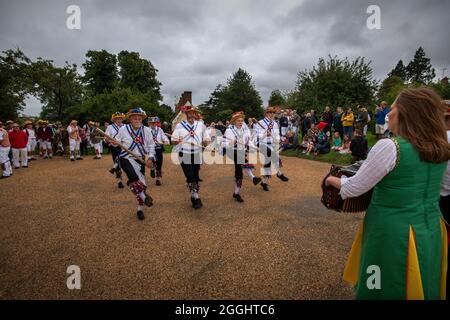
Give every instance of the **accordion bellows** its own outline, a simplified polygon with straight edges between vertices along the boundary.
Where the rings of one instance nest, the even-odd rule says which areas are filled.
[[[340,195],[340,190],[332,186],[325,186],[325,180],[330,176],[340,177],[344,175],[348,177],[354,176],[360,167],[362,162],[357,162],[349,166],[342,166],[332,165],[330,171],[323,180],[322,185],[322,189],[323,193],[322,196],[321,201],[325,206],[326,208],[340,212],[347,212],[351,213],[362,212],[366,211],[370,203],[373,189],[369,191],[358,197],[348,198],[344,200],[342,198]]]

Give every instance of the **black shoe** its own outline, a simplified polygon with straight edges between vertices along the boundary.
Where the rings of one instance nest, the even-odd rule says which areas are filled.
[[[203,180],[199,178],[198,177],[198,182],[203,182]]]
[[[76,160],[72,158],[71,160],[70,158],[70,161],[74,161]]]
[[[156,180],[156,186],[161,186],[161,184],[160,180]]]
[[[81,158],[77,158],[76,160],[83,160],[83,158],[79,157]]]
[[[277,177],[284,182],[287,182],[289,180],[284,174],[278,175],[277,173]]]
[[[234,198],[239,202],[244,202],[244,201],[240,195],[241,194],[233,194],[233,198]]]
[[[145,194],[145,198],[144,202],[146,206],[151,207],[153,204],[153,200],[151,196],[146,193],[143,194]]]
[[[1,176],[0,179],[6,179],[11,177],[11,175],[9,176]]]
[[[19,167],[14,167],[15,170],[16,168],[16,170],[21,168]]]
[[[124,187],[123,183],[121,182],[118,183],[118,188],[123,189]]]
[[[22,168],[28,168],[28,166],[22,166]]]
[[[115,168],[110,168],[112,169],[108,170],[111,174],[115,174],[115,170],[116,172]]]
[[[193,197],[191,197],[192,208],[193,206],[194,208],[194,203],[195,205],[196,199]]]
[[[151,178],[155,178],[155,171],[153,168],[151,171],[150,169],[150,174]]]
[[[203,206],[201,200],[202,199],[197,198],[199,199],[195,199],[194,202],[193,208],[195,209],[199,209]]]
[[[259,184],[261,182],[261,178],[257,177],[253,177],[253,183],[255,186]]]
[[[269,191],[268,184],[266,183],[262,183],[261,181],[261,185],[264,191]]]
[[[143,220],[145,219],[145,215],[144,215],[143,211],[139,210],[138,212],[137,210],[137,217],[139,220]]]

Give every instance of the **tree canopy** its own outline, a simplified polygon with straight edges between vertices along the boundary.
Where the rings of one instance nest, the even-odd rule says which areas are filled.
[[[373,77],[373,72],[369,62],[366,62],[364,58],[359,57],[352,61],[347,58],[343,59],[329,56],[328,59],[320,58],[318,64],[311,69],[299,72],[296,85],[293,91],[289,93],[287,102],[300,112],[313,109],[321,111],[328,105],[335,107],[351,107],[359,104],[367,106],[373,104],[377,84]]]
[[[256,89],[251,76],[248,72],[240,68],[227,80],[226,85],[218,85],[211,94],[209,100],[202,105],[201,108],[206,122],[215,121],[224,121],[228,120],[233,112],[240,111],[244,111],[247,117],[258,117],[262,115],[262,100],[259,93]]]

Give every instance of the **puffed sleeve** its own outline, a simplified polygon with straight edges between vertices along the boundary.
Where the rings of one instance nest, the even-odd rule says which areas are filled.
[[[366,159],[361,166],[361,167],[355,175],[349,178],[345,176],[341,177],[341,187],[340,194],[343,199],[350,197],[357,197],[367,192],[383,179],[386,175],[394,169],[397,161],[397,148],[394,142],[390,139],[382,139],[375,144],[370,151]]]

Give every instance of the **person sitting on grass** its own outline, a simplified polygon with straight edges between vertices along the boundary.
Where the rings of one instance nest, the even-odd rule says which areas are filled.
[[[317,142],[314,149],[314,156],[318,156],[320,153],[324,154],[329,152],[330,151],[330,147],[328,134],[330,134],[326,132],[327,125],[325,122],[321,122],[318,126],[319,132],[317,136]]]
[[[339,149],[339,153],[342,154],[346,154],[350,153],[350,151],[351,141],[348,135],[344,135],[344,137],[342,145]]]
[[[309,130],[308,128],[307,135],[308,137],[312,139],[314,143],[317,141],[318,129],[317,129],[315,124],[311,123],[311,126]]]
[[[336,131],[334,132],[334,136],[333,138],[331,150],[338,152],[342,146],[342,140],[338,131]]]
[[[350,149],[352,156],[352,162],[363,160],[365,160],[367,156],[368,150],[368,142],[363,136],[362,130],[358,129],[355,132],[354,138],[351,140]]]

